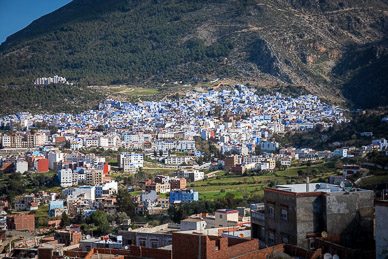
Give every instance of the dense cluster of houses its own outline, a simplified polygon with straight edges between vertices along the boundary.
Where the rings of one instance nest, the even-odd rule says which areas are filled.
[[[294,204],[289,199],[297,199],[305,206],[315,206],[319,209],[338,205],[336,196],[341,195],[344,206],[374,195],[367,190],[347,189],[340,186],[348,175],[360,172],[360,165],[344,165],[343,176],[332,177],[329,183],[307,183],[303,185],[281,185],[265,190],[264,204],[252,204],[249,208],[219,209],[213,214],[192,215],[178,224],[164,224],[154,227],[144,224],[139,228],[129,219],[115,227],[120,229],[116,235],[93,237],[82,235],[79,226],[73,225],[59,229],[60,217],[65,213],[71,217],[86,217],[98,210],[103,210],[110,215],[116,215],[118,210],[117,194],[120,186],[111,176],[112,166],[105,157],[96,155],[94,151],[111,150],[117,153],[117,172],[136,174],[144,168],[148,158],[149,163],[175,170],[172,175],[159,175],[141,182],[141,188],[135,185],[125,186],[129,192],[140,191],[131,197],[135,204],[134,213],[141,215],[163,214],[171,206],[193,202],[199,200],[199,193],[189,187],[189,183],[217,176],[215,172],[204,174],[205,169],[224,170],[229,174],[243,175],[253,171],[272,171],[280,167],[291,167],[291,161],[297,160],[306,162],[336,156],[344,158],[388,149],[387,139],[371,139],[371,144],[360,148],[343,146],[339,143],[333,143],[339,147],[333,151],[319,151],[308,148],[281,147],[273,138],[273,134],[291,131],[306,131],[319,124],[326,128],[346,120],[342,110],[324,103],[312,94],[296,98],[286,97],[280,94],[259,96],[247,87],[241,85],[231,90],[211,91],[205,93],[189,92],[183,97],[155,102],[124,103],[113,100],[107,100],[100,104],[98,110],[91,110],[76,114],[35,115],[25,112],[0,118],[1,135],[0,173],[43,173],[51,171],[57,173],[60,192],[41,192],[19,196],[14,204],[10,204],[4,199],[0,199],[0,235],[6,230],[22,230],[42,233],[55,230],[55,235],[35,237],[16,242],[15,248],[5,258],[55,258],[84,257],[91,258],[95,254],[113,253],[121,258],[180,258],[184,256],[218,258],[234,256],[241,258],[264,258],[276,250],[294,256],[308,255],[313,258],[320,244],[322,251],[330,249],[341,251],[332,240],[326,240],[313,229],[306,227],[308,232],[295,236],[289,227],[298,225],[292,213]],[[34,212],[41,206],[47,206],[51,219],[46,229],[36,230]],[[200,144],[209,143],[226,159],[212,158],[210,163],[198,162],[205,156]],[[365,200],[366,224],[371,221],[373,206]],[[304,223],[314,225],[316,216],[306,213]],[[337,220],[348,216],[334,211],[330,215]],[[303,197],[315,197],[320,203],[316,203]],[[336,229],[326,230],[331,235],[337,235]],[[272,218],[279,218],[279,225],[272,222]],[[323,232],[323,221],[316,226]],[[270,245],[273,250],[259,249]],[[310,239],[314,241],[317,247],[311,247]],[[354,209],[354,216],[361,205]],[[181,246],[189,247],[184,251]],[[8,216],[6,211],[14,213]]]

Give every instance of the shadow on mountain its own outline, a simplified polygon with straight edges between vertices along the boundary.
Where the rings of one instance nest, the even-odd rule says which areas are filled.
[[[370,44],[359,46],[349,46],[342,59],[333,70],[335,76],[339,78],[343,78],[345,82],[342,89],[344,96],[353,103],[355,108],[371,108],[388,105],[388,39],[384,39],[384,40]]]

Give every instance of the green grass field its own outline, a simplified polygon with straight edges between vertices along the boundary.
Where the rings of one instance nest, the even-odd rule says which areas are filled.
[[[263,189],[270,186],[272,184],[286,184],[290,177],[297,178],[295,182],[304,182],[304,177],[298,177],[298,171],[307,172],[316,171],[316,178],[311,177],[311,181],[316,181],[321,177],[325,178],[336,173],[332,162],[327,163],[312,164],[311,166],[303,165],[290,168],[283,171],[277,171],[275,174],[269,173],[257,176],[246,176],[226,175],[222,171],[217,174],[217,178],[211,178],[213,179],[199,181],[187,184],[188,188],[191,188],[199,192],[199,199],[212,199],[224,197],[227,193],[231,193],[235,195],[235,198],[242,198],[254,195],[263,195]]]
[[[247,176],[225,175],[219,176],[218,179],[214,178],[207,180],[198,181],[193,183],[188,183],[188,188],[192,188],[199,192],[199,199],[208,199],[212,200],[216,198],[224,197],[228,193],[234,194],[235,198],[243,198],[252,195],[263,195],[263,188],[266,187],[273,181],[279,184],[284,184],[286,180],[284,177],[280,177],[270,174],[271,175],[251,176]]]
[[[331,172],[335,173],[335,170],[331,161],[327,163],[313,164],[310,166],[305,165],[301,166],[295,166],[285,169],[287,170],[281,171],[277,171],[276,174],[280,176],[289,177],[298,177],[298,171],[302,171],[303,173],[315,170],[322,173],[327,173]]]
[[[42,205],[44,206],[39,206],[38,210],[36,210],[35,214],[35,218],[47,217],[48,219],[49,215],[49,205]]]
[[[375,184],[388,183],[388,172],[387,175],[375,175],[371,177],[365,178],[361,180],[361,186],[366,185],[371,185]]]
[[[157,89],[145,88],[134,88],[123,86],[112,86],[107,89],[111,91],[115,94],[118,94],[130,96],[138,96],[151,95],[155,95],[159,93],[159,90]]]

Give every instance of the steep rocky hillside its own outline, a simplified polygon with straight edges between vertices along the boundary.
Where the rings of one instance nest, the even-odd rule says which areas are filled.
[[[332,102],[343,103],[347,101],[357,107],[372,107],[388,104],[388,54],[387,50],[388,20],[388,0],[290,0],[223,0],[74,0],[70,4],[33,22],[30,26],[9,37],[0,47],[0,83],[5,84],[21,84],[32,81],[36,77],[57,74],[88,84],[106,84],[129,83],[144,84],[167,81],[212,78],[217,77],[264,87],[299,86]]]

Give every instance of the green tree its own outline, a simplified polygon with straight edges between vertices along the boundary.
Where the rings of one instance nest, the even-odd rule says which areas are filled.
[[[60,225],[61,228],[65,228],[63,227],[68,226],[72,223],[70,223],[70,219],[66,213],[67,212],[63,212],[62,215]]]
[[[88,224],[92,224],[95,226],[97,226],[97,230],[96,234],[100,234],[105,235],[111,232],[111,227],[108,220],[108,217],[105,211],[101,210],[100,210],[93,212],[86,220],[86,221]]]
[[[178,206],[170,206],[170,208],[168,210],[169,217],[176,223],[180,223],[180,221],[186,218],[186,211],[184,206],[182,205]]]
[[[118,204],[118,208],[119,212],[123,212],[127,214],[126,215],[130,216],[134,216],[134,210],[135,206],[133,202],[132,203],[131,195],[124,189],[119,189],[117,197]]]
[[[57,133],[58,132],[58,128],[55,126],[49,126],[50,133],[52,134],[52,135]]]
[[[124,212],[119,212],[116,214],[115,221],[116,219],[116,223],[121,224],[124,220],[129,219],[129,216]]]

